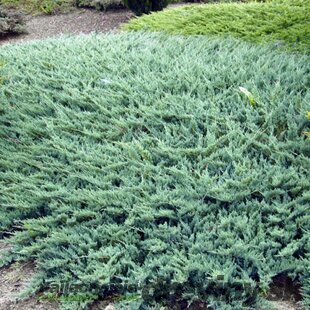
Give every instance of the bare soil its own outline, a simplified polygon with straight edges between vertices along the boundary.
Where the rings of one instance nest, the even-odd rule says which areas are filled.
[[[26,16],[26,22],[25,33],[17,35],[0,36],[0,46],[9,43],[25,42],[33,40],[38,40],[58,36],[64,34],[70,35],[87,34],[94,32],[100,33],[105,32],[115,32],[119,30],[121,25],[134,16],[130,10],[126,9],[120,9],[110,10],[106,12],[102,12],[94,9],[71,8],[70,13],[52,15]],[[176,7],[188,4],[189,3],[176,3],[168,6],[169,8]]]
[[[281,274],[273,278],[273,282],[270,286],[270,290],[268,294],[267,298],[276,310],[303,310],[301,303],[302,297],[300,293],[300,288],[301,288],[299,283],[293,281],[285,275]]]
[[[83,33],[84,34],[88,34],[92,32],[114,32],[118,30],[122,24],[129,20],[134,15],[128,10],[124,9],[114,10],[116,11],[100,12],[95,10],[85,9],[77,9],[72,12],[67,14],[33,16],[27,16],[26,27],[26,33],[24,34],[10,36],[0,37],[0,45],[11,43],[22,42],[58,36],[62,34],[70,34],[75,35]]]

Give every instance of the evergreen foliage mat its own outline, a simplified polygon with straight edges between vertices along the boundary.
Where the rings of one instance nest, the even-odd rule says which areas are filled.
[[[131,30],[158,31],[164,31],[171,34],[219,36],[224,37],[230,36],[254,43],[271,43],[281,48],[310,53],[310,0],[270,0],[264,3],[259,2],[239,3],[221,3],[201,5],[192,5],[174,8],[133,19],[129,23],[124,26],[124,29]]]
[[[2,259],[1,266],[15,260],[22,261],[35,260],[40,271],[26,294],[40,293],[41,298],[57,298],[63,301],[63,308],[82,309],[88,302],[113,295],[120,305],[130,305],[130,309],[148,309],[152,306],[175,305],[179,302],[201,300],[215,309],[240,309],[261,304],[273,277],[283,273],[301,282],[306,304],[308,291],[309,262],[310,142],[303,132],[310,131],[306,113],[309,109],[309,56],[280,53],[271,49],[234,40],[173,37],[157,34],[125,33],[115,35],[63,38],[1,48],[0,123],[0,233],[14,247]]]

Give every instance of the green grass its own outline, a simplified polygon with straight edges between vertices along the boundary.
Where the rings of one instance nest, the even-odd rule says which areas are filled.
[[[123,29],[130,30],[164,31],[171,34],[194,35],[225,36],[231,36],[251,42],[258,43],[272,42],[279,46],[287,47],[292,50],[310,52],[310,15],[308,14],[310,10],[310,0],[277,0],[264,3],[230,3],[199,5],[194,5],[165,10],[165,11],[143,16],[139,18],[131,20]]]
[[[306,293],[307,267],[309,263],[309,192],[310,142],[302,132],[310,131],[306,113],[310,109],[309,57],[305,55],[292,55],[230,39],[191,38],[142,33],[124,33],[115,35],[62,38],[28,44],[2,47],[0,51],[2,83],[0,87],[0,234],[14,247],[1,262],[36,260],[40,272],[28,292],[46,291],[41,299],[61,299],[66,309],[81,309],[87,302],[112,295],[123,305],[130,303],[130,309],[137,309],[141,302],[148,310],[155,301],[159,305],[200,299],[217,309],[242,309],[260,305],[274,276],[284,273],[301,282]]]

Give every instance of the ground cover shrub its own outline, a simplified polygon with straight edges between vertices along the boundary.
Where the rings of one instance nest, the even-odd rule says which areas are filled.
[[[277,46],[298,51],[310,52],[310,18],[308,13],[310,9],[310,0],[298,0],[294,1],[286,0],[277,0],[264,3],[253,2],[247,3],[226,3],[202,5],[195,5],[175,8],[156,13],[136,19],[131,20],[124,28],[130,30],[164,31],[172,34],[195,35],[202,35],[231,36],[243,39],[247,41],[260,43],[265,42],[274,42]]]
[[[6,35],[11,34],[20,33],[24,31],[24,20],[23,15],[19,12],[14,11],[5,9],[4,7],[0,6],[0,37]]]
[[[305,116],[309,108],[309,56],[281,53],[277,50],[230,39],[189,38],[147,33],[123,33],[115,35],[62,38],[16,46],[5,46],[0,49],[1,68],[0,75],[5,77],[0,88],[0,236],[14,246],[1,261],[2,266],[13,260],[22,261],[35,260],[40,271],[27,293],[41,292],[41,298],[61,299],[65,308],[76,309],[95,299],[115,295],[115,301],[132,309],[150,308],[155,302],[158,306],[192,303],[200,299],[215,309],[240,309],[261,306],[274,275],[285,274],[302,283],[306,297],[309,260],[309,221],[310,181],[308,177],[310,164],[310,143],[304,132],[309,132],[309,121]]]

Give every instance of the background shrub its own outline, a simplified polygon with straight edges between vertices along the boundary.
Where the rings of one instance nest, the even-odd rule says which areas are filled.
[[[47,14],[52,14],[62,12],[67,12],[75,6],[77,0],[1,0],[3,5],[7,7],[22,9],[23,10],[27,13],[34,14],[38,14],[42,13]]]
[[[91,7],[95,8],[99,10],[105,10],[121,8],[125,8],[125,6],[122,0],[77,0],[77,6],[82,7]]]
[[[0,7],[0,36],[6,35],[9,34],[20,33],[24,31],[24,27],[25,23],[22,13],[16,12],[17,11],[8,10],[1,6]]]
[[[152,11],[159,11],[166,7],[170,1],[166,0],[124,0],[125,5],[130,9],[137,15],[147,14],[151,12]]]

